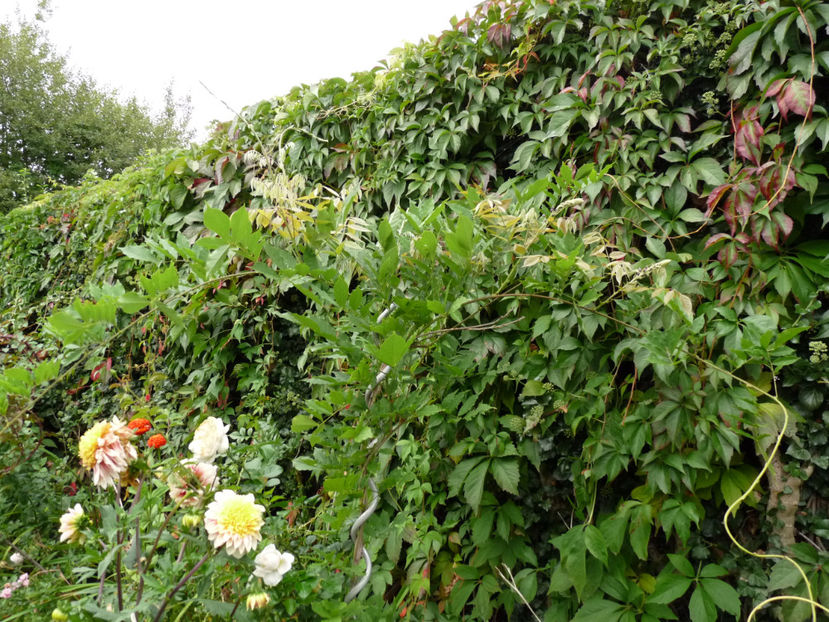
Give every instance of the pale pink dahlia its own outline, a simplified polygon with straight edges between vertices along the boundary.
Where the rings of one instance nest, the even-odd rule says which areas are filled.
[[[82,436],[79,443],[79,453],[83,466],[92,470],[93,482],[101,488],[114,486],[120,481],[120,475],[137,456],[136,450],[129,441],[135,433],[115,416],[111,422],[104,421],[97,423]]]
[[[219,479],[217,475],[217,467],[211,464],[189,460],[184,460],[181,464],[183,472],[174,472],[167,479],[171,499],[175,502],[180,502],[182,506],[189,507],[198,505],[201,501],[203,494],[219,485]]]
[[[222,490],[216,494],[214,500],[209,504],[205,513],[204,523],[209,539],[216,549],[225,546],[228,554],[234,557],[239,558],[256,547],[261,538],[260,529],[264,522],[262,517],[265,507],[256,504],[253,494],[240,495],[231,490]]]

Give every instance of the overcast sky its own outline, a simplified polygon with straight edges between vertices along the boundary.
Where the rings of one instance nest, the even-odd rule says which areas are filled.
[[[67,54],[73,67],[127,96],[135,95],[156,110],[161,108],[165,86],[173,80],[176,94],[192,96],[194,130],[200,139],[211,119],[226,120],[233,114],[198,83],[202,82],[235,110],[286,92],[294,86],[336,76],[348,78],[352,72],[368,70],[404,42],[415,42],[448,28],[452,15],[462,16],[476,5],[474,0],[52,0],[53,13],[46,23],[50,39],[59,52]],[[25,17],[33,15],[37,0],[0,0],[0,18],[5,19],[19,10]]]

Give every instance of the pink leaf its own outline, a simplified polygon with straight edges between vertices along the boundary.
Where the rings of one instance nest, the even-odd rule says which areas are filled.
[[[807,83],[800,81],[792,81],[786,87],[777,97],[777,103],[784,120],[788,120],[786,115],[789,111],[805,117],[809,116],[815,103],[815,94],[811,86]]]
[[[711,192],[706,202],[707,210],[704,217],[709,218],[716,206],[725,194],[732,186],[731,184],[724,184],[717,187]]]
[[[766,92],[766,97],[772,97],[777,96],[783,87],[790,79],[778,79],[771,83],[769,87]]]
[[[734,199],[734,207],[736,212],[739,216],[743,227],[747,224],[753,208],[756,197],[758,193],[758,188],[753,184],[746,182],[742,182],[736,189]]]
[[[757,107],[753,106],[744,112],[743,116],[738,122],[735,138],[735,146],[738,154],[745,159],[752,161],[755,165],[759,165],[759,159],[761,151],[760,146],[761,141],[764,131],[758,120],[757,113]]]
[[[704,249],[706,250],[715,244],[725,239],[731,239],[731,235],[724,233],[718,233],[708,238],[704,245]]]

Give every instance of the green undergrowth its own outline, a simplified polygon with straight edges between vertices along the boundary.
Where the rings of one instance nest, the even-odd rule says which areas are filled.
[[[248,108],[203,145],[155,155],[106,182],[90,178],[0,218],[0,407],[2,552],[24,551],[31,582],[0,604],[20,616],[59,607],[73,619],[228,619],[595,620],[622,621],[765,619],[817,620],[829,603],[827,552],[829,314],[827,310],[829,187],[827,182],[829,3],[671,1],[601,3],[485,2],[439,37],[396,51],[385,64],[348,81],[333,79]],[[253,560],[212,553],[202,530],[183,520],[158,472],[184,457],[194,429],[208,415],[230,424],[231,449],[220,462],[222,485],[253,495],[266,510],[262,537],[297,556],[278,586],[254,588]],[[143,497],[126,481],[121,496],[95,491],[77,456],[77,440],[94,420],[148,418],[168,444],[142,453]],[[75,502],[86,507],[96,544],[57,544],[57,519]],[[121,563],[137,546],[169,528],[151,565]],[[374,564],[367,587],[350,603],[345,594],[366,569],[358,554],[364,544]],[[379,505],[352,540],[348,530],[371,499],[370,480],[379,488]],[[262,588],[272,599],[267,609],[248,612],[239,602]],[[206,565],[170,594],[204,553]]]

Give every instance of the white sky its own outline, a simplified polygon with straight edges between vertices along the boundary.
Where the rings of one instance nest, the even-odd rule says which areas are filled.
[[[228,120],[233,114],[199,84],[200,80],[235,110],[287,92],[294,86],[336,76],[348,78],[352,72],[368,70],[404,42],[416,42],[447,29],[452,15],[462,16],[473,9],[478,0],[52,0],[53,13],[44,25],[57,52],[68,55],[72,67],[95,78],[101,85],[118,90],[123,96],[135,95],[154,110],[161,109],[165,86],[173,80],[176,95],[191,94],[193,110],[192,126],[201,140],[211,119]],[[26,17],[33,15],[37,0],[0,0],[0,19],[4,20],[19,10]]]

